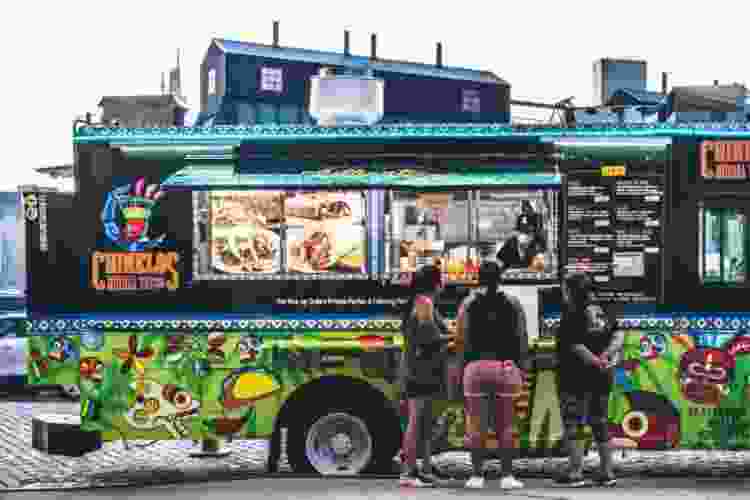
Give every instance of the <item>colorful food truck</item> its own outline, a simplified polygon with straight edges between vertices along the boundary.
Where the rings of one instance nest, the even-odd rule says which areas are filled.
[[[449,283],[437,307],[452,319],[458,303],[475,285],[479,263],[502,254],[512,264],[503,286],[525,306],[534,368],[516,407],[515,436],[525,455],[555,454],[562,433],[556,385],[555,334],[559,318],[559,280],[568,271],[591,273],[599,300],[606,304],[627,336],[610,405],[611,436],[618,446],[646,449],[701,448],[746,448],[750,446],[750,315],[743,300],[747,284],[750,130],[653,126],[605,129],[511,129],[502,125],[275,126],[167,129],[78,128],[74,133],[76,193],[24,192],[28,317],[17,323],[18,334],[29,337],[29,383],[79,384],[81,395],[81,423],[49,422],[49,436],[34,436],[37,448],[79,455],[114,440],[223,439],[270,439],[269,471],[278,464],[282,429],[286,429],[288,461],[296,473],[351,474],[391,467],[403,430],[399,378],[403,345],[399,322],[411,274],[423,264],[439,263]],[[435,403],[435,452],[463,448],[463,405],[460,388],[446,385],[444,398]]]

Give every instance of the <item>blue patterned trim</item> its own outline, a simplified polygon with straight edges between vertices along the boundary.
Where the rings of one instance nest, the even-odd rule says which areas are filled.
[[[300,124],[279,125],[232,126],[169,128],[132,128],[82,127],[74,130],[74,143],[163,144],[213,144],[236,145],[244,141],[255,141],[347,139],[364,139],[395,140],[410,138],[458,139],[462,138],[515,139],[568,137],[587,138],[625,137],[632,138],[683,136],[707,137],[750,138],[750,124],[734,123],[639,124],[620,126],[581,126],[574,128],[542,127],[513,127],[503,124],[385,124],[370,126],[356,126],[324,127]]]

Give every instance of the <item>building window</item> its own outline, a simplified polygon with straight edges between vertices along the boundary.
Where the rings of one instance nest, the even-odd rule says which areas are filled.
[[[480,105],[480,94],[478,90],[470,89],[464,89],[462,92],[462,111],[465,112],[479,113],[481,108]]]
[[[261,70],[261,81],[260,87],[262,91],[267,91],[281,93],[283,90],[283,76],[281,68],[269,68],[263,67]]]
[[[208,74],[208,95],[216,95],[216,70],[214,69],[209,69]]]
[[[708,284],[742,284],[746,283],[747,265],[747,233],[746,229],[747,221],[745,210],[737,208],[701,208],[699,213],[700,221],[700,266],[701,282]]]

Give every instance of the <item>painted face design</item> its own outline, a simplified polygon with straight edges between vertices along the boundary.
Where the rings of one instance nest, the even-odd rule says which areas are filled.
[[[48,358],[60,362],[62,362],[75,357],[75,350],[73,345],[70,340],[64,337],[55,337],[50,339]]]
[[[718,406],[725,393],[725,385],[730,382],[734,367],[734,358],[722,350],[714,349],[695,349],[684,354],[680,362],[680,383],[683,395],[689,401],[709,406]]]
[[[105,367],[101,361],[95,358],[89,357],[81,360],[79,364],[80,378],[90,380],[96,383],[100,383],[103,381],[104,369]]]
[[[654,334],[652,335],[645,335],[641,337],[640,344],[640,352],[641,358],[648,360],[652,360],[664,355],[667,350],[667,341],[664,335],[660,334]]]
[[[259,338],[252,336],[246,336],[241,338],[238,344],[238,349],[241,362],[254,362],[261,350],[261,344]]]
[[[145,380],[142,394],[138,395],[126,418],[133,427],[139,429],[148,429],[165,428],[177,439],[186,437],[190,433],[183,420],[198,413],[200,404],[187,389],[171,384],[161,384],[153,380]]]

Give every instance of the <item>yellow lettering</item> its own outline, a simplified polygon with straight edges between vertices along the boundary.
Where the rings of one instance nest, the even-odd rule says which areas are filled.
[[[100,265],[104,262],[106,262],[106,257],[98,252],[94,252],[92,256],[91,264],[92,270],[92,284],[94,288],[98,290],[102,290],[106,288],[106,281],[100,278]]]

